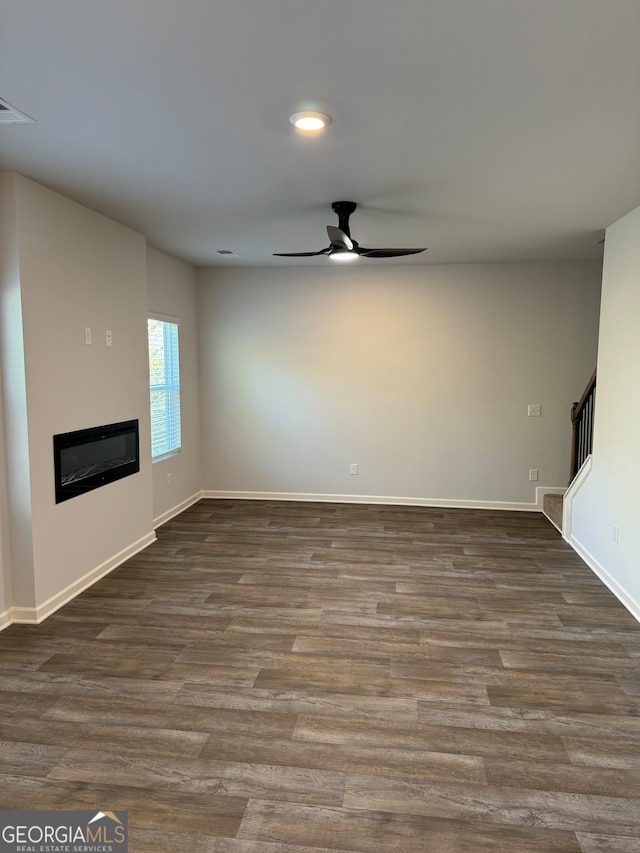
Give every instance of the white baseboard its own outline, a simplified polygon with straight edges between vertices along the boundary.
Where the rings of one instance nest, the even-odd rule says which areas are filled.
[[[576,496],[588,478],[593,468],[593,456],[589,455],[582,466],[566,492],[563,507],[563,536],[566,541],[594,573],[618,599],[636,620],[640,622],[640,603],[621,586],[617,581],[597,559],[577,538],[573,532],[573,503]]]
[[[197,492],[197,493],[159,516],[153,520],[154,529],[158,528],[196,503],[203,497],[203,492]]]
[[[10,622],[32,624],[38,624],[116,568],[130,558],[146,548],[156,540],[156,535],[153,531],[122,550],[62,590],[40,605],[33,607],[13,607],[10,611]]]
[[[588,566],[618,599],[637,621],[640,622],[640,603],[632,596],[620,585],[588,550],[574,536],[570,536],[566,541],[584,561]]]
[[[12,608],[10,608],[0,613],[0,631],[12,624]]]
[[[528,503],[524,502],[508,502],[473,500],[435,499],[427,498],[334,494],[295,493],[206,490],[200,496],[205,499],[223,499],[246,500],[345,503],[419,506],[437,508],[453,508],[535,512],[541,510],[537,502]]]

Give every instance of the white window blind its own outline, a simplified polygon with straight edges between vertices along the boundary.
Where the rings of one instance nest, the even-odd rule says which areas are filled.
[[[150,390],[151,446],[153,459],[178,451],[181,446],[180,390],[179,353],[178,324],[155,319],[148,319]]]

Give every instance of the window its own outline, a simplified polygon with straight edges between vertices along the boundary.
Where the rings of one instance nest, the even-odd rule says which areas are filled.
[[[179,349],[178,324],[157,319],[148,319],[150,390],[151,439],[152,460],[180,451],[181,443]]]

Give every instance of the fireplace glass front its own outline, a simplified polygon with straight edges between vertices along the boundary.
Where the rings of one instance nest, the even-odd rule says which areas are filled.
[[[54,450],[55,492],[56,504],[135,473],[139,471],[139,445],[138,420],[132,420],[53,436]]]

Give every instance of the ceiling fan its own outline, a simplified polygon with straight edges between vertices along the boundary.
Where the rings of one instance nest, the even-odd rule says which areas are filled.
[[[323,255],[328,255],[332,260],[349,261],[358,257],[379,258],[387,258],[398,257],[420,253],[426,250],[425,248],[385,248],[371,249],[360,246],[356,241],[351,238],[349,226],[349,217],[356,209],[357,203],[349,201],[337,201],[332,203],[332,210],[338,215],[338,226],[326,226],[330,242],[329,246],[319,251],[294,253],[273,253],[276,257],[309,257]]]

